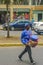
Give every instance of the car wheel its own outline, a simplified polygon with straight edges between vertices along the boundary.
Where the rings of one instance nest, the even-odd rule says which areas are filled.
[[[39,32],[36,33],[39,35],[41,35],[41,33]]]
[[[15,30],[14,27],[11,27],[11,31],[14,31]]]

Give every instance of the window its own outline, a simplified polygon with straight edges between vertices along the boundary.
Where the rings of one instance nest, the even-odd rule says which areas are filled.
[[[28,0],[13,0],[13,4],[18,5],[28,5]]]
[[[4,0],[0,0],[0,4],[3,4],[4,2]]]
[[[35,5],[35,0],[32,0],[32,5]]]
[[[32,0],[32,5],[43,5],[43,0]]]
[[[42,19],[42,13],[39,13],[38,16],[38,21],[41,21]]]
[[[43,0],[41,0],[40,5],[43,5]]]
[[[30,23],[28,21],[24,21],[24,23]]]

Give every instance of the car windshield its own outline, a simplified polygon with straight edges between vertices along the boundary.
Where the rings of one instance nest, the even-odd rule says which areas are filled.
[[[39,22],[35,22],[34,21],[33,26],[38,26],[39,24]]]
[[[30,21],[28,20],[16,20],[18,21],[14,21],[9,24],[11,24],[22,23],[28,23]]]

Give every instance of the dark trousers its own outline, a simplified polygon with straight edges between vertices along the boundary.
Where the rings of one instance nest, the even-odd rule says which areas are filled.
[[[21,58],[27,51],[30,59],[31,64],[33,61],[32,56],[31,47],[30,46],[26,46],[22,53],[18,56]]]

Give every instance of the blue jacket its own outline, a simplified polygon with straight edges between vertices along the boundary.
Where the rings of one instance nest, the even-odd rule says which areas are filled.
[[[32,31],[30,30],[26,31],[28,30],[24,30],[21,34],[21,41],[23,44],[27,44],[29,42],[31,34],[32,34]]]

